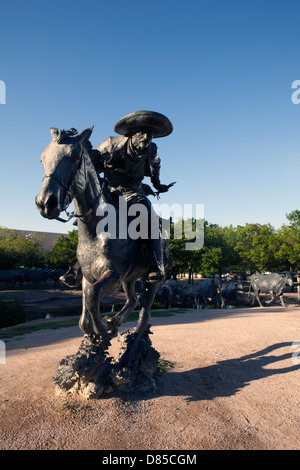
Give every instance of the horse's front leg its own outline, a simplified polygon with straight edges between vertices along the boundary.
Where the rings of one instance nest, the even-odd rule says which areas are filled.
[[[102,335],[108,332],[107,320],[103,318],[100,309],[100,299],[108,294],[112,294],[116,289],[119,284],[119,277],[115,272],[111,271],[107,271],[98,281],[93,284],[88,284],[85,288],[84,295],[85,301],[85,305],[91,317],[93,326],[94,333],[97,335]]]
[[[135,308],[139,302],[135,294],[135,286],[136,282],[135,280],[128,282],[122,283],[123,289],[126,296],[126,301],[122,309],[108,321],[108,330],[112,329],[117,328],[125,321],[127,317]]]
[[[82,282],[82,311],[81,316],[79,322],[79,326],[81,330],[84,334],[93,335],[94,333],[93,325],[91,317],[88,310],[86,306],[86,299],[85,292],[86,288],[90,285],[87,280],[83,277]]]

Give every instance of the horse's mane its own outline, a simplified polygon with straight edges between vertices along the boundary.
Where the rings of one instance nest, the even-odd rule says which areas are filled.
[[[98,150],[93,149],[92,143],[88,140],[86,139],[83,144],[87,151],[89,155],[90,159],[91,162],[94,167],[99,179],[100,183],[102,183],[102,178],[100,178],[99,174],[103,170],[99,160],[99,154]],[[77,136],[78,132],[75,128],[70,128],[72,129],[65,129],[61,130],[61,135],[60,142],[62,142],[69,137],[73,136]]]
[[[60,142],[62,142],[70,136],[74,136],[78,134],[78,131],[74,128],[70,128],[72,129],[65,129],[61,130],[61,135]],[[91,151],[93,147],[90,141],[91,140],[85,140],[84,144],[86,148],[88,151],[89,152]]]

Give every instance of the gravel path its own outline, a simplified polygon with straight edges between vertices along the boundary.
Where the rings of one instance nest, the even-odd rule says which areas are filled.
[[[174,368],[160,377],[156,394],[146,396],[110,395],[99,400],[67,399],[55,395],[52,377],[60,360],[67,355],[76,353],[83,336],[77,326],[29,333],[6,344],[6,364],[0,364],[0,449],[45,449],[154,450],[239,449],[299,449],[300,421],[299,411],[300,359],[297,355],[300,344],[295,348],[292,343],[300,340],[300,308],[297,304],[287,307],[248,308],[228,310],[192,310],[170,317],[152,319],[152,344],[161,353],[161,358],[174,363]],[[118,351],[118,342],[115,338],[110,353],[115,356]]]

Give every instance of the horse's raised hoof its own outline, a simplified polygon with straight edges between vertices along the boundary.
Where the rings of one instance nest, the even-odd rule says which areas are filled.
[[[73,267],[70,267],[69,269],[64,275],[60,276],[59,280],[69,287],[74,288],[78,286],[81,283],[82,279],[82,274],[80,269],[80,271],[76,271]]]

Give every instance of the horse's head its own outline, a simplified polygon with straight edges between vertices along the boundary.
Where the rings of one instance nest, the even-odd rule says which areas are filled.
[[[93,126],[79,133],[74,129],[67,131],[54,128],[50,128],[52,140],[41,155],[41,161],[45,169],[45,173],[41,189],[35,200],[38,209],[43,217],[51,219],[57,218],[62,211],[65,210],[75,196],[74,180],[82,163],[84,153],[87,152],[87,146],[88,140],[92,132]]]

